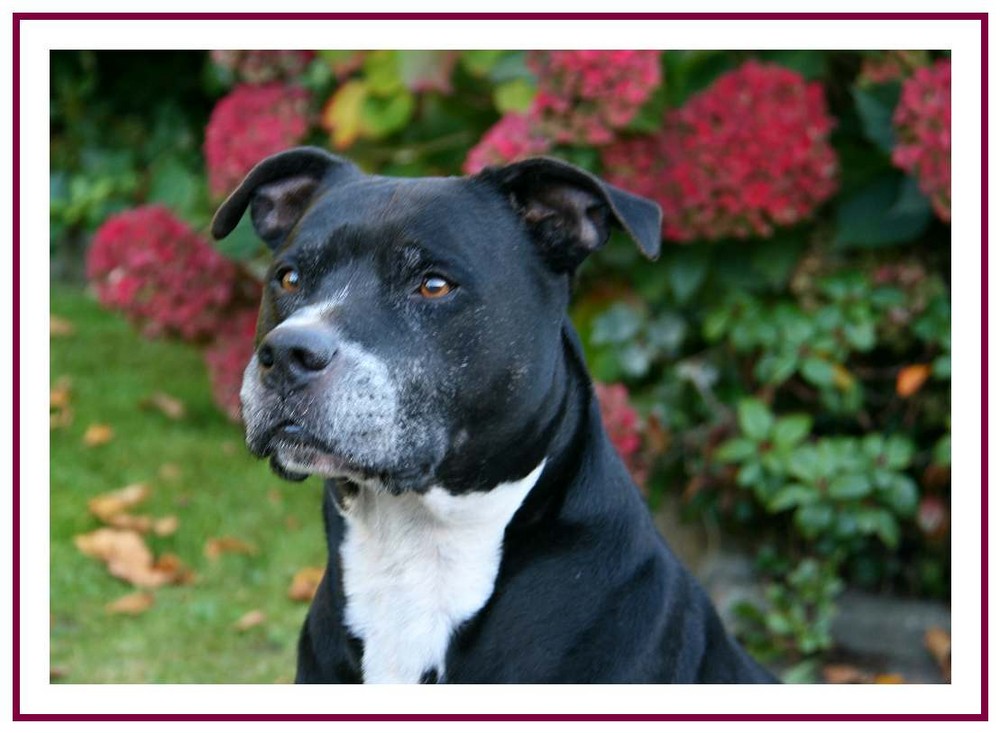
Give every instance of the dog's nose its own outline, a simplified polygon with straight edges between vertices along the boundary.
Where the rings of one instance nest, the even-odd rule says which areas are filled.
[[[270,386],[279,386],[293,387],[300,386],[323,373],[333,360],[337,352],[336,342],[332,334],[324,330],[314,327],[292,326],[275,327],[264,339],[258,349],[257,356],[264,380]]]

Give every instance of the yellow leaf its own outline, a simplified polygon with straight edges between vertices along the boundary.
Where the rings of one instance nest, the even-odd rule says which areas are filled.
[[[69,320],[55,315],[50,315],[50,338],[57,337],[72,336],[75,332],[75,326]]]
[[[265,615],[259,608],[248,612],[235,622],[234,627],[236,630],[242,632],[254,627],[262,624],[266,619]]]
[[[96,447],[106,444],[112,440],[114,436],[114,431],[108,424],[91,424],[86,430],[82,440],[86,447]]]
[[[147,484],[135,483],[120,489],[93,497],[88,502],[88,509],[94,516],[103,522],[109,523],[112,517],[133,508],[147,499],[151,493]]]
[[[154,603],[154,597],[151,593],[145,592],[136,592],[124,596],[110,603],[105,606],[106,611],[113,614],[138,615],[148,610]]]
[[[905,367],[901,369],[897,376],[897,382],[896,389],[897,393],[900,397],[907,398],[913,395],[920,390],[923,385],[931,374],[931,367],[927,364],[913,364]]]
[[[252,555],[256,553],[256,549],[254,545],[234,537],[227,536],[219,538],[211,538],[205,543],[204,553],[205,557],[211,560],[214,560],[224,553],[231,553],[248,555]]]
[[[305,567],[296,572],[293,578],[287,594],[290,599],[294,601],[298,601],[307,602],[311,601],[322,579],[324,573],[324,569],[320,567]]]
[[[113,576],[140,587],[157,587],[173,580],[173,576],[170,572],[154,567],[152,553],[136,531],[102,528],[93,532],[75,537],[74,541],[78,549],[84,554],[99,559],[105,563],[109,573]]]
[[[355,142],[363,133],[362,107],[368,94],[367,85],[360,80],[350,80],[344,84],[333,94],[324,107],[321,118],[321,122],[324,128],[330,131],[332,145],[338,149],[345,149]]]

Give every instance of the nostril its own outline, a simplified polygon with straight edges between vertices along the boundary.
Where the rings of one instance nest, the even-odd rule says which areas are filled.
[[[266,368],[270,368],[274,366],[275,360],[275,352],[273,347],[267,343],[263,343],[258,350],[258,361],[260,365]]]
[[[326,368],[332,361],[335,351],[330,349],[293,348],[291,353],[291,357],[295,363],[305,370],[312,371],[320,371]]]

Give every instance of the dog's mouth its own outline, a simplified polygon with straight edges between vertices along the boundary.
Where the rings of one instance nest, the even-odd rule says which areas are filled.
[[[252,451],[260,457],[269,459],[272,470],[283,478],[294,481],[302,481],[310,475],[317,475],[327,478],[356,478],[365,474],[362,468],[311,433],[302,425],[292,422],[284,422],[277,425],[269,431],[264,440],[260,442],[262,448]]]

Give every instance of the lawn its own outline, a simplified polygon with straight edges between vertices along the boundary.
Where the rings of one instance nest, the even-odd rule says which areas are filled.
[[[140,338],[124,320],[102,310],[83,292],[53,286],[51,313],[72,323],[73,333],[51,338],[51,383],[66,375],[71,381],[72,423],[51,432],[51,571],[50,586],[51,660],[53,681],[76,683],[285,683],[293,681],[296,637],[307,605],[287,598],[294,573],[305,566],[321,566],[325,559],[320,512],[321,483],[314,478],[300,484],[284,483],[246,452],[240,427],[229,422],[213,405],[205,369],[198,353],[186,346]],[[196,575],[190,584],[164,586],[153,590],[154,605],[136,617],[109,613],[107,604],[138,589],[111,576],[102,563],[79,552],[73,538],[102,526],[88,511],[88,498],[138,482],[148,484],[152,494],[134,513],[178,517],[177,530],[169,536],[145,538],[155,555],[175,553]],[[227,536],[253,547],[253,554],[224,553],[212,560],[206,553],[206,543]],[[185,414],[177,419],[142,404],[159,391],[182,402]],[[106,444],[89,447],[83,439],[89,425],[109,425],[114,437]],[[264,621],[240,632],[236,622],[251,611],[263,612]]]

